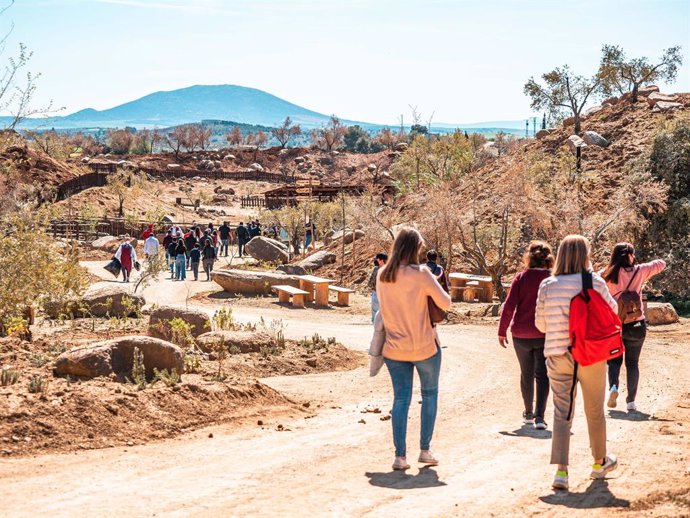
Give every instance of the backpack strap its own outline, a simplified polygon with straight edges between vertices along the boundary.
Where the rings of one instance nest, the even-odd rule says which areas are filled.
[[[578,363],[574,360],[574,366],[573,379],[570,391],[570,396],[569,407],[566,421],[570,421],[572,418],[574,403],[574,395],[577,384]]]
[[[639,272],[639,268],[635,268],[634,271],[634,272],[624,291],[628,291],[630,286],[635,278],[638,272]]]
[[[593,281],[592,272],[584,270],[581,272],[582,280],[582,294],[585,301],[589,302],[590,298],[589,295],[588,290],[593,289]]]

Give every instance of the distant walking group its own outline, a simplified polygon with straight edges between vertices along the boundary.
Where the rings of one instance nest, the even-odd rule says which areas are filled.
[[[542,430],[547,429],[545,414],[549,392],[553,395],[554,414],[551,461],[557,468],[552,487],[567,490],[570,437],[578,382],[582,391],[593,462],[591,478],[603,478],[618,465],[617,457],[607,452],[604,404],[615,409],[620,388],[620,369],[625,362],[627,374],[627,410],[635,412],[639,377],[639,360],[646,333],[646,326],[641,291],[645,281],[665,269],[666,263],[660,260],[637,264],[633,245],[624,242],[614,245],[607,268],[598,273],[592,271],[589,241],[581,235],[569,235],[562,240],[555,258],[550,246],[541,240],[530,243],[524,258],[524,269],[514,277],[502,311],[498,332],[498,343],[505,348],[508,343],[507,332],[509,327],[521,374],[520,386],[524,408],[522,415],[523,424]],[[384,254],[377,254],[369,285],[372,290],[372,318],[375,328],[370,351],[372,376],[385,363],[389,371],[393,386],[392,428],[395,451],[394,469],[408,469],[406,439],[407,419],[412,393],[413,372],[417,370],[421,384],[422,401],[419,463],[434,465],[439,462],[430,447],[436,417],[441,348],[431,309],[448,310],[451,304],[443,271],[436,263],[436,252],[429,251],[427,264],[420,267],[419,258],[424,242],[417,229],[405,228],[397,235],[389,258]],[[609,386],[606,390],[607,370]]]

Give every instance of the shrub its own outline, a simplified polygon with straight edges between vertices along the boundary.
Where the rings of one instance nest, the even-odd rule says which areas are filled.
[[[48,383],[46,379],[42,376],[37,374],[33,374],[29,381],[29,387],[28,389],[30,393],[43,393],[47,389]]]
[[[201,366],[201,362],[198,354],[186,354],[184,360],[185,372],[194,373],[198,372]]]
[[[165,385],[169,387],[173,386],[181,381],[181,378],[176,368],[171,371],[166,370],[168,369],[159,370],[156,368],[153,369],[154,374],[154,378],[152,383],[156,383],[158,381],[162,381]]]
[[[13,385],[18,381],[19,377],[19,373],[14,369],[10,367],[5,367],[0,372],[0,385],[4,386],[8,386]]]
[[[139,349],[138,347],[135,347],[133,353],[133,363],[131,373],[131,377],[128,381],[137,386],[138,390],[142,390],[146,388],[147,384],[143,353]]]

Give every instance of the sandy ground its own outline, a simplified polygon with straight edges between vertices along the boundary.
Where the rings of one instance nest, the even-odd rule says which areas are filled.
[[[424,468],[415,462],[406,473],[391,471],[393,456],[390,422],[381,420],[389,411],[392,393],[386,369],[373,379],[365,368],[347,372],[272,378],[261,380],[296,400],[324,405],[314,418],[271,415],[269,409],[262,421],[269,426],[215,426],[172,439],[140,446],[5,460],[0,464],[1,516],[305,516],[579,516],[596,512],[598,516],[690,516],[690,377],[686,374],[690,358],[690,322],[651,330],[641,360],[642,377],[637,412],[608,411],[609,449],[620,457],[620,467],[606,482],[587,479],[591,462],[582,405],[578,402],[571,447],[571,491],[556,493],[549,488],[554,469],[548,465],[551,434],[522,426],[518,367],[514,353],[497,346],[494,327],[486,325],[447,325],[440,328],[444,356],[440,386],[440,409],[433,446],[442,463],[434,468]],[[287,336],[296,338],[316,332],[336,338],[350,348],[366,350],[372,332],[366,314],[352,315],[335,310],[292,310],[282,307],[255,309],[242,305],[233,309],[238,320],[256,321],[259,317],[284,319]],[[183,304],[193,295],[218,289],[213,283],[187,281],[188,291],[180,284],[161,279],[144,291],[148,303]],[[410,414],[408,444],[410,460],[416,460],[420,410],[415,397]],[[99,276],[102,262],[86,264]],[[278,423],[291,431],[278,431]],[[550,407],[545,419],[551,423]]]

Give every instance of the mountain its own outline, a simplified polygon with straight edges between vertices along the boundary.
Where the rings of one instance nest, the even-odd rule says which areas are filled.
[[[328,121],[329,116],[306,109],[257,89],[233,85],[196,85],[190,87],[169,91],[156,92],[124,104],[100,111],[88,108],[63,117],[51,117],[47,119],[26,119],[20,127],[36,127],[61,129],[95,127],[167,127],[209,119],[230,120],[254,125],[275,126],[281,122],[288,116],[295,122],[308,127],[322,126]]]
[[[295,122],[308,129],[323,126],[328,122],[330,116],[301,107],[258,89],[234,85],[197,85],[176,90],[156,92],[106,110],[84,109],[66,116],[42,118],[30,118],[23,120],[17,129],[51,129],[64,130],[126,127],[154,127],[163,128],[209,120],[233,121],[238,123],[273,127],[280,123],[288,116]],[[458,128],[487,133],[494,133],[501,130],[517,134],[524,129],[524,121],[501,121],[469,124],[433,124],[432,131],[438,133],[448,132]],[[343,123],[349,125],[358,124],[368,131],[376,131],[388,125],[357,122],[342,119]],[[0,117],[0,124],[10,121],[9,117]]]

